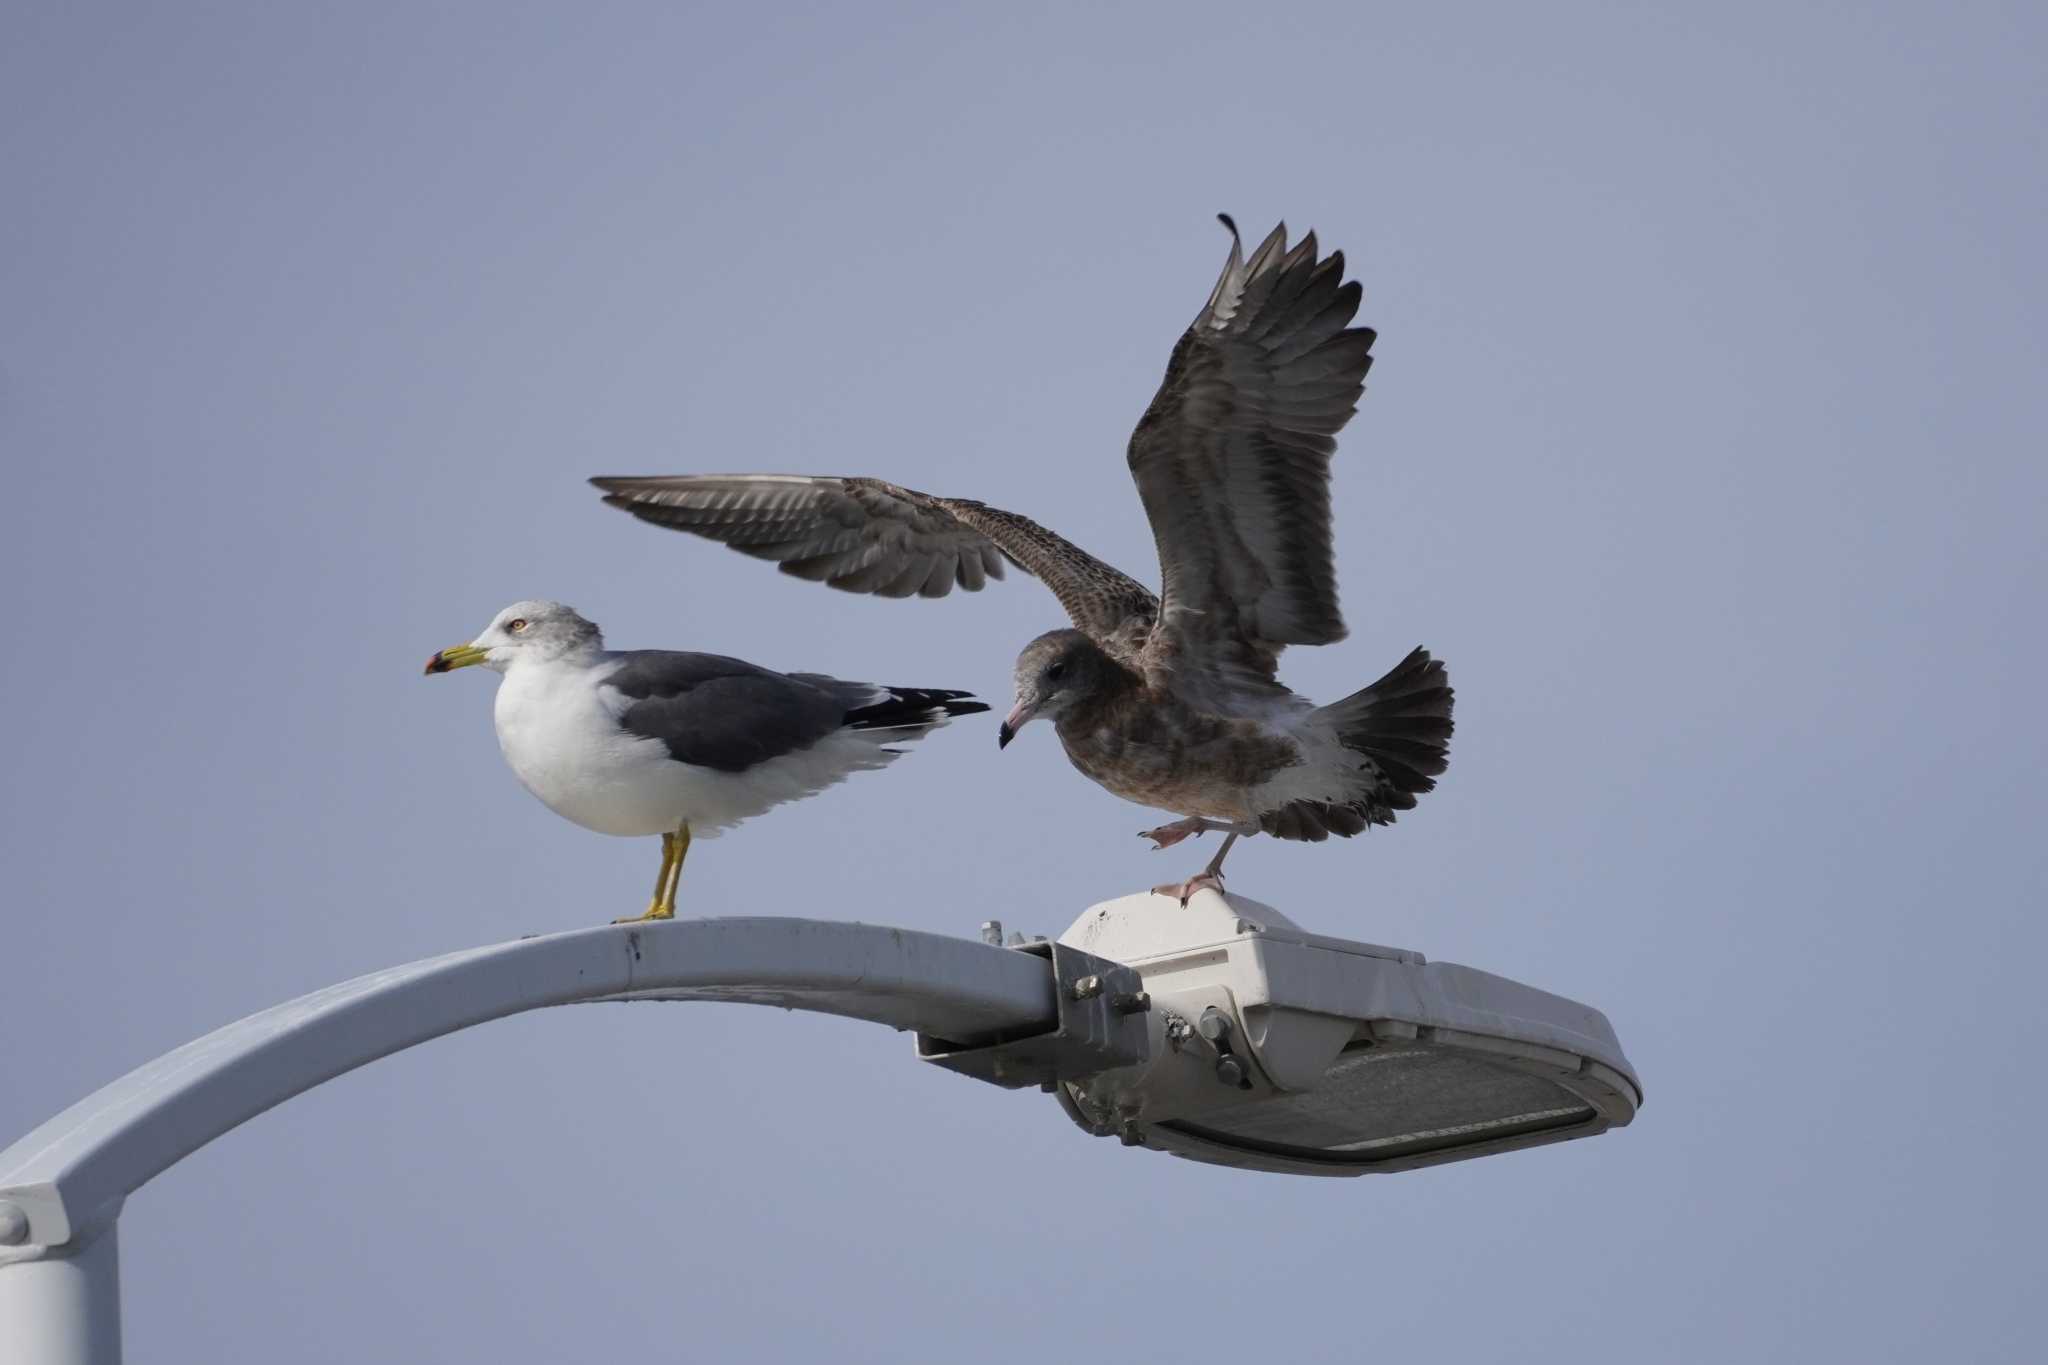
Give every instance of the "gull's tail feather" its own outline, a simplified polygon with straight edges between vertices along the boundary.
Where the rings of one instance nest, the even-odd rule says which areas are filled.
[[[1419,647],[1381,679],[1349,697],[1320,709],[1315,715],[1327,719],[1344,747],[1369,759],[1377,779],[1369,798],[1376,807],[1372,823],[1392,823],[1392,811],[1414,809],[1416,797],[1435,788],[1434,779],[1447,769],[1454,697],[1444,665]]]
[[[1447,768],[1454,696],[1444,665],[1418,647],[1385,676],[1351,696],[1311,713],[1310,722],[1320,722],[1335,734],[1343,750],[1365,761],[1356,765],[1356,793],[1345,801],[1294,801],[1262,816],[1261,829],[1280,838],[1320,841],[1332,833],[1349,838],[1369,826],[1393,824],[1397,811],[1411,810]]]
[[[856,730],[912,730],[922,734],[954,717],[988,711],[990,707],[965,691],[895,687],[884,687],[884,698],[848,711],[844,723],[845,728]]]

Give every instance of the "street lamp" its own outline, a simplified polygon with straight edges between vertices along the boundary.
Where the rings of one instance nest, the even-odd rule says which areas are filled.
[[[1091,1133],[1213,1164],[1293,1174],[1349,1175],[1402,1170],[1596,1134],[1631,1121],[1642,1092],[1608,1022],[1597,1010],[1501,977],[1401,950],[1309,933],[1273,908],[1243,898],[1201,894],[1184,908],[1166,896],[1138,895],[1091,908],[1062,935],[1056,948],[1122,964],[1114,986],[1082,982],[1097,1016],[1121,1017],[1122,1055],[1079,1058],[1055,1077],[1020,1067],[1013,1054],[1038,1040],[967,1049],[920,1037],[925,1058],[1002,1084],[1049,1083],[1073,1121]],[[1083,1013],[1071,978],[1061,982],[1068,1015]]]
[[[120,1359],[116,1225],[127,1195],[192,1151],[289,1097],[374,1059],[465,1027],[546,1005],[623,1000],[730,1001],[832,1013],[914,1031],[925,1060],[1004,1086],[1046,1088],[1087,1131],[1209,1163],[1304,1175],[1391,1171],[1599,1133],[1632,1119],[1641,1091],[1605,1019],[1595,1010],[1483,972],[1306,932],[1269,907],[1204,891],[1184,908],[1169,898],[1138,895],[1091,908],[1058,941],[1002,939],[992,922],[980,942],[878,926],[787,918],[736,918],[609,926],[490,945],[373,973],[242,1019],[137,1069],[0,1151],[0,1365],[107,1365]]]

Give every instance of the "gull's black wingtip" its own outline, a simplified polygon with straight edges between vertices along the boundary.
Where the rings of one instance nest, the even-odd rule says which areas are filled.
[[[1218,212],[1217,217],[1219,222],[1224,225],[1234,238],[1240,238],[1239,230],[1232,216],[1224,212]]]

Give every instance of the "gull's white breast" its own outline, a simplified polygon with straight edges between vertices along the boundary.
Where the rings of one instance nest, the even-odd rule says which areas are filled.
[[[668,832],[680,825],[687,800],[670,770],[683,767],[670,761],[664,744],[623,732],[588,670],[571,666],[528,664],[509,667],[498,688],[494,710],[496,732],[506,760],[525,788],[558,814],[585,827],[608,834],[638,836]]]

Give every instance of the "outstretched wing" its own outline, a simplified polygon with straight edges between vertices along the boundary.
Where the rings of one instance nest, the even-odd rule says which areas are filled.
[[[1342,252],[1320,259],[1312,231],[1290,251],[1283,223],[1245,260],[1235,226],[1227,216],[1232,251],[1208,302],[1175,347],[1163,384],[1130,440],[1129,464],[1154,531],[1162,567],[1162,622],[1147,650],[1147,666],[1175,674],[1184,686],[1211,674],[1243,687],[1271,687],[1277,654],[1287,645],[1333,643],[1346,633],[1336,597],[1328,469],[1338,433],[1354,413],[1371,360],[1372,329],[1349,327],[1363,294],[1359,283],[1345,283]]]
[[[1157,600],[1138,583],[1027,518],[968,500],[936,497],[875,479],[786,475],[685,475],[593,478],[608,503],[648,522],[718,540],[742,552],[778,563],[781,571],[847,591],[894,597],[944,597],[955,587],[978,592],[988,578],[1002,578],[1005,559],[1044,581],[1078,627],[1108,646],[1140,636],[1157,616]]]

